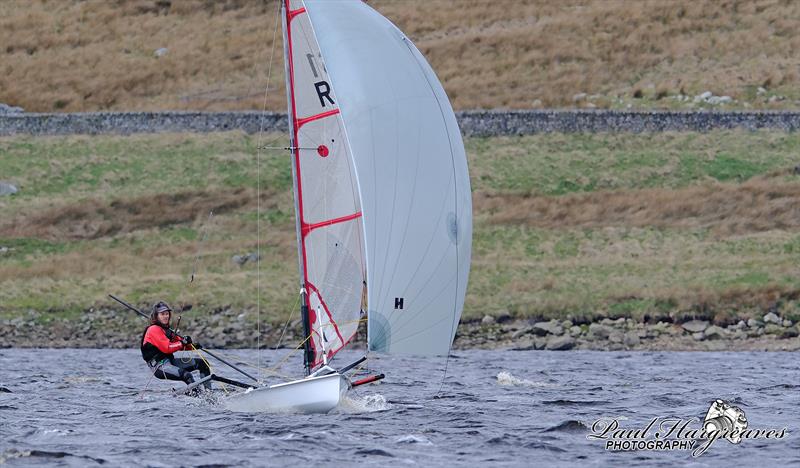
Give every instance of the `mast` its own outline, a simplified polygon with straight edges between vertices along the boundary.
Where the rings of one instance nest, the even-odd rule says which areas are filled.
[[[292,166],[292,173],[296,227],[296,234],[299,266],[301,317],[303,328],[304,364],[305,374],[309,376],[315,357],[310,337],[311,327],[309,316],[308,297],[305,280],[305,267],[303,259],[303,249],[302,245],[303,239],[301,232],[302,220],[302,213],[299,198],[298,159],[296,116],[296,112],[294,100],[294,86],[292,76],[292,63],[290,38],[291,32],[290,28],[288,0],[283,0],[281,7],[286,87],[290,133],[290,146]]]

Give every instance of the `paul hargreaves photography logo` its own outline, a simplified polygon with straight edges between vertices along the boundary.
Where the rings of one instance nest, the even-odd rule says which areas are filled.
[[[782,439],[788,435],[788,428],[749,428],[747,417],[742,409],[718,398],[710,406],[701,424],[699,418],[653,418],[643,427],[624,428],[618,419],[603,418],[594,422],[591,427],[591,433],[587,435],[587,439],[604,441],[605,449],[609,451],[659,451],[690,450],[693,457],[700,456],[719,440],[723,439],[736,445],[747,439]]]

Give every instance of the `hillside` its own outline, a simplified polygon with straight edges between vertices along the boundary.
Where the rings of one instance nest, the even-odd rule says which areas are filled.
[[[555,107],[646,108],[692,109],[719,106],[726,108],[797,108],[800,95],[800,65],[795,52],[800,49],[800,2],[768,0],[738,1],[587,0],[560,2],[538,0],[375,0],[368,2],[406,32],[429,59],[457,109]],[[82,1],[0,1],[0,102],[39,112],[65,112],[111,110],[222,110],[263,109],[284,110],[285,103],[280,26],[276,29],[276,2],[243,0],[209,1],[146,0]],[[715,95],[713,99],[695,100],[704,91]]]
[[[475,211],[472,266],[464,313],[465,321],[505,314],[524,319],[623,317],[643,319],[702,317],[724,324],[762,315],[770,310],[800,321],[800,228],[797,162],[800,135],[777,132],[714,131],[707,134],[688,133],[567,135],[547,134],[534,136],[466,139]],[[195,312],[206,315],[225,306],[252,312],[261,292],[262,319],[279,324],[296,303],[297,262],[289,160],[282,153],[266,152],[256,159],[256,146],[277,146],[286,138],[280,134],[259,138],[234,132],[222,134],[175,134],[123,136],[27,137],[0,138],[0,172],[21,188],[18,194],[0,199],[0,319],[33,313],[41,318],[75,316],[88,309],[112,306],[105,294],[116,293],[142,305],[160,298],[196,304]],[[232,258],[258,251],[262,254],[260,278],[252,261],[239,265]],[[256,196],[259,179],[262,187],[260,204]]]

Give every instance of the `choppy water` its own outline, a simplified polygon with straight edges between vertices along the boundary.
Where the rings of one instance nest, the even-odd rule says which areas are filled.
[[[159,381],[148,382],[147,370],[135,350],[36,350],[0,349],[0,385],[13,393],[0,392],[0,464],[11,466],[49,465],[54,466],[128,465],[171,466],[283,466],[300,462],[307,466],[341,464],[442,466],[484,464],[496,466],[641,466],[687,464],[694,466],[787,466],[800,464],[800,364],[795,353],[562,352],[460,351],[452,356],[441,397],[434,398],[442,380],[442,359],[372,358],[370,368],[387,373],[384,383],[357,388],[343,407],[328,415],[235,414],[208,400],[172,396],[170,383]],[[702,456],[693,458],[688,451],[607,452],[602,441],[586,440],[593,422],[600,418],[618,418],[626,428],[641,428],[653,417],[703,418],[712,400],[728,399],[745,411],[751,428],[789,428],[783,439],[745,440],[737,446],[720,439]],[[224,355],[255,362],[256,351],[229,351]],[[262,352],[262,360],[271,365],[284,356],[283,352]],[[297,372],[298,361],[293,357],[283,370]],[[219,368],[217,372],[235,379],[235,374]]]

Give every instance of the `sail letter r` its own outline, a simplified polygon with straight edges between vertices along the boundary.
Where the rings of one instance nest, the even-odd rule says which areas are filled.
[[[325,98],[329,101],[331,105],[335,104],[331,97],[329,96],[330,88],[329,84],[325,81],[321,81],[314,83],[317,93],[322,107],[326,107],[324,100]]]

